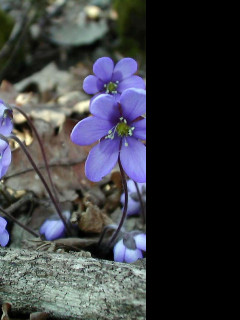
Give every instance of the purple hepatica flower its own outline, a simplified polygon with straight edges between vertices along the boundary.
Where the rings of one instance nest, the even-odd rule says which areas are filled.
[[[128,192],[129,197],[128,198],[128,205],[127,214],[130,215],[138,214],[140,212],[141,208],[141,206],[137,192],[136,187],[133,181],[132,180],[128,180],[127,182]],[[144,206],[146,203],[146,183],[137,183],[139,190],[141,194],[142,199]],[[121,202],[123,206],[125,202],[125,195],[124,192],[121,196]]]
[[[9,146],[5,141],[0,138],[0,180],[5,175],[11,162],[11,150]]]
[[[134,231],[133,233],[125,233],[122,239],[116,243],[113,250],[114,252],[114,261],[119,262],[123,262],[132,263],[139,259],[143,258],[143,254],[142,251],[146,251],[146,234],[140,233],[134,235]]]
[[[145,84],[142,78],[134,74],[138,69],[137,62],[131,58],[127,58],[121,59],[114,67],[114,63],[112,59],[108,57],[102,57],[95,62],[93,66],[93,71],[95,75],[90,75],[86,77],[83,83],[83,88],[86,93],[91,94],[109,94],[114,95],[117,100],[119,100],[120,94],[125,90],[129,88],[134,88],[145,89]],[[96,95],[91,102],[95,99]]]
[[[10,135],[13,128],[12,115],[12,110],[6,107],[3,101],[0,98],[0,134],[6,137]],[[0,137],[0,179],[5,175],[11,162],[11,151],[9,146],[7,142]]]
[[[40,229],[40,234],[44,234],[46,239],[46,240],[51,241],[60,238],[64,237],[66,232],[65,227],[61,219],[60,220],[57,216],[51,219],[47,219],[43,224]],[[70,212],[68,211],[64,211],[63,214],[64,218],[68,221],[70,217]]]
[[[4,247],[8,244],[9,240],[9,234],[7,230],[6,229],[7,222],[4,218],[0,217],[0,244],[3,248]]]
[[[88,145],[93,143],[100,139],[100,143],[93,147],[90,152],[86,161],[85,172],[88,179],[94,182],[100,181],[105,176],[113,169],[117,162],[119,157],[124,170],[131,179],[138,182],[146,182],[146,147],[140,140],[146,140],[146,119],[141,117],[146,111],[146,91],[141,89],[126,89],[120,97],[120,104],[116,103],[114,96],[105,94],[99,96],[91,103],[90,110],[93,115],[80,121],[73,129],[71,136],[71,140],[78,145]]]
[[[6,106],[2,100],[0,98],[0,134],[4,135],[5,136],[9,136],[12,131],[13,127],[13,123],[12,118],[13,118],[12,114],[12,110],[6,107]]]

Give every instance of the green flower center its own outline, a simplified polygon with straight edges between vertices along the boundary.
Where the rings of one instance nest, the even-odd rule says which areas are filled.
[[[106,93],[109,94],[107,93],[115,94],[117,93],[117,89],[119,81],[114,82],[116,83],[112,82],[108,82],[110,83],[104,85],[104,86],[106,89]]]
[[[130,126],[128,126],[125,122],[122,122],[118,123],[118,124],[116,128],[116,130],[119,136],[124,137],[122,136],[127,136],[129,134]]]
[[[133,135],[133,131],[135,128],[128,125],[126,119],[125,120],[122,116],[119,120],[121,121],[118,124],[108,131],[108,135],[104,138],[113,140],[115,136],[115,132],[117,132],[118,136],[123,137],[131,136]],[[125,140],[125,146],[128,146],[126,139]]]

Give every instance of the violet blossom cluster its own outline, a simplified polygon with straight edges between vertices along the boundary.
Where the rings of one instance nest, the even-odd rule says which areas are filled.
[[[79,145],[89,145],[98,141],[99,143],[93,147],[89,153],[85,166],[85,172],[88,179],[94,182],[99,182],[104,176],[108,175],[120,159],[123,169],[130,178],[137,182],[142,183],[146,182],[146,149],[145,144],[141,141],[146,140],[146,93],[144,81],[139,76],[133,75],[137,69],[137,65],[136,61],[130,58],[126,58],[119,61],[114,68],[114,62],[109,58],[104,57],[97,60],[92,68],[96,76],[88,76],[84,82],[84,90],[90,94],[98,93],[90,103],[90,108],[91,116],[80,121],[73,129],[71,135],[72,142]],[[113,83],[117,85],[112,89]]]
[[[114,63],[112,59],[108,57],[101,57],[94,63],[93,68],[94,75],[90,75],[85,78],[83,83],[83,87],[84,91],[88,94],[94,94],[94,96],[91,100],[91,103],[98,95],[103,94],[109,94],[114,96],[116,100],[119,100],[120,96],[126,89],[133,88],[145,89],[145,83],[142,78],[135,74],[138,68],[137,63],[134,59],[130,58],[122,58],[114,67]]]
[[[119,262],[123,262],[132,263],[144,257],[144,253],[146,250],[146,234],[134,231],[129,233],[124,233],[122,237],[115,245],[113,250],[114,254],[114,261]]]
[[[132,181],[128,183],[128,187],[130,195],[128,214],[134,214],[139,210],[140,204],[136,197],[136,188],[131,191],[132,183],[136,182],[141,190],[140,193],[144,194],[146,185],[146,148],[145,144],[146,136],[146,95],[145,84],[142,78],[136,75],[137,67],[137,62],[130,58],[125,58],[121,60],[114,66],[114,62],[109,57],[102,57],[95,62],[93,66],[94,75],[90,75],[86,77],[83,83],[83,88],[86,93],[95,95],[90,102],[90,111],[91,115],[77,123],[73,129],[71,135],[71,139],[75,144],[83,146],[98,142],[90,151],[85,164],[85,173],[87,178],[93,182],[97,182],[112,171],[118,161],[121,170],[123,170]],[[129,233],[124,235],[122,239],[117,242],[114,247],[114,260],[122,262],[132,262],[143,257],[143,253],[146,249],[146,234],[136,233]],[[122,196],[122,201],[126,200]]]
[[[1,135],[6,138],[11,134],[13,127],[12,114],[12,110],[8,108],[4,102],[0,99],[0,135]],[[0,179],[5,175],[11,162],[11,150],[9,144],[4,140],[0,137]]]
[[[9,234],[7,230],[6,231],[7,222],[4,218],[0,217],[0,244],[3,248],[4,247],[8,244],[9,240]]]

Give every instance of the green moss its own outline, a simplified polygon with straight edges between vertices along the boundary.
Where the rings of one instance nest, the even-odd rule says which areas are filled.
[[[118,15],[117,26],[117,31],[119,35],[120,41],[120,48],[124,53],[136,58],[139,54],[145,56],[146,46],[146,0],[113,0],[113,8],[117,11]]]

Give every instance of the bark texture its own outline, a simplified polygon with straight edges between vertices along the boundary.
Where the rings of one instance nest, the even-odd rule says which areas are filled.
[[[146,268],[132,264],[115,263],[111,261],[80,257],[73,253],[66,253],[62,254],[45,252],[31,251],[20,249],[6,249],[0,248],[0,304],[7,302],[12,303],[12,311],[29,313],[38,311],[43,312],[48,312],[51,318],[70,320],[103,319],[122,319],[126,320],[135,319],[139,320],[146,319]]]

